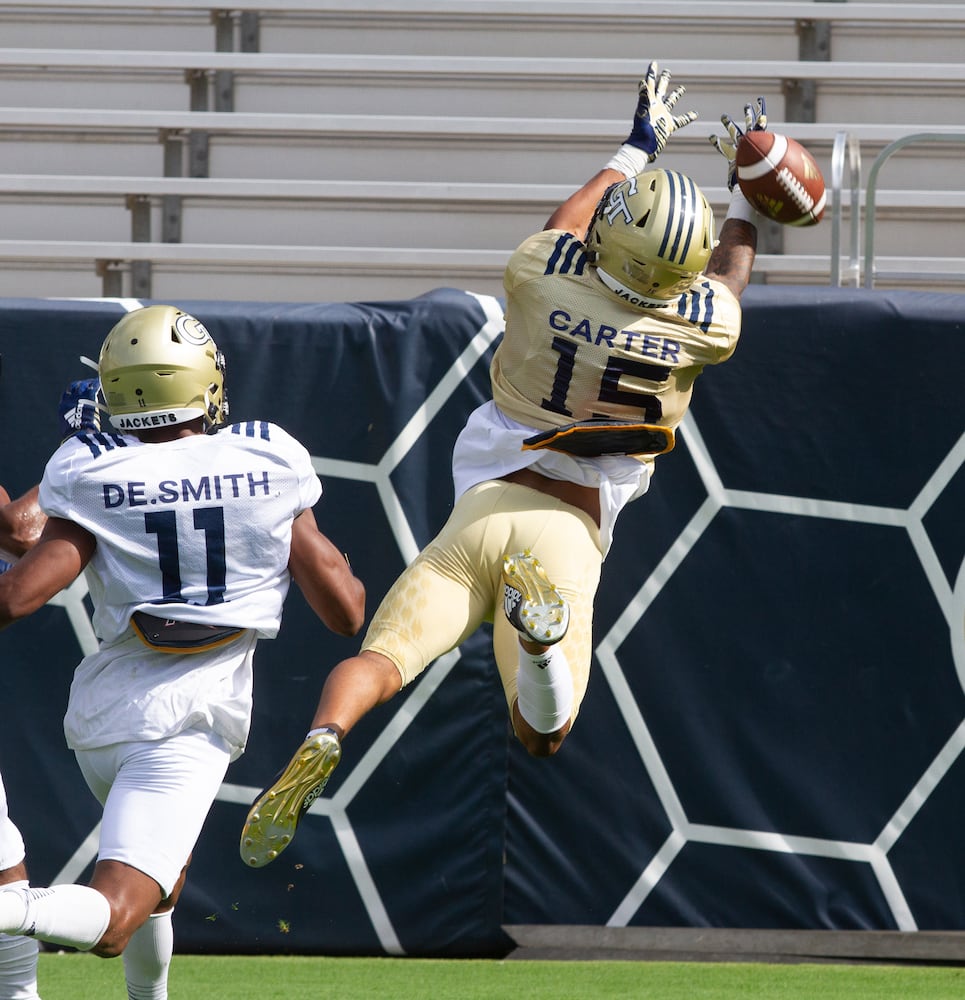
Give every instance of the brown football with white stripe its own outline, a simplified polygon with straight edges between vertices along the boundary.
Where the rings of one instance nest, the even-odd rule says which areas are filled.
[[[812,155],[798,142],[790,137],[764,130],[746,132],[738,141],[736,153],[737,177],[740,188],[746,198],[759,213],[781,224],[793,226],[810,226],[820,221],[824,213],[826,194],[823,176]]]

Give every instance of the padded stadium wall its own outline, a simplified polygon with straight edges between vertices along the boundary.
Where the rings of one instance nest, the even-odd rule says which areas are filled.
[[[563,750],[553,760],[531,760],[512,739],[485,628],[353,730],[325,795],[308,813],[292,846],[272,866],[251,871],[238,858],[238,834],[248,805],[303,739],[325,672],[359,644],[327,633],[293,587],[280,636],[256,653],[255,711],[248,751],[230,770],[197,847],[174,927],[179,951],[468,956],[502,954],[507,924],[833,929],[965,929],[965,863],[960,848],[960,820],[965,810],[965,574],[965,407],[961,371],[965,296],[753,285],[746,293],[744,332],[734,359],[702,375],[674,452],[661,458],[649,493],[625,511],[604,570],[595,619],[595,662],[583,710]],[[202,319],[227,355],[231,419],[266,418],[283,425],[309,447],[325,489],[316,517],[368,586],[369,615],[394,578],[443,522],[451,508],[450,451],[463,419],[488,394],[488,363],[503,320],[499,301],[444,288],[415,300],[366,304],[177,303]],[[24,832],[34,884],[87,879],[95,860],[99,811],[63,741],[61,722],[73,666],[93,644],[84,580],[2,636],[0,764],[13,816]],[[0,410],[7,435],[0,482],[15,496],[37,481],[58,441],[57,400],[129,303],[105,300],[0,299]]]

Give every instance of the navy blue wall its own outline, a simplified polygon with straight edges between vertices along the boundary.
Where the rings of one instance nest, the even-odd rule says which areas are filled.
[[[179,950],[444,955],[500,954],[504,925],[549,923],[804,928],[965,929],[965,870],[958,833],[965,804],[965,584],[958,579],[965,552],[965,411],[960,366],[965,296],[751,286],[746,294],[744,334],[734,359],[702,375],[675,450],[661,459],[649,494],[626,510],[604,570],[595,623],[596,660],[583,712],[560,755],[533,761],[511,740],[486,628],[353,731],[325,796],[304,819],[295,843],[275,864],[254,872],[240,863],[236,841],[247,806],[301,740],[327,669],[358,645],[328,634],[293,590],[279,639],[261,644],[256,659],[256,708],[248,752],[231,769],[202,836],[175,921]],[[450,450],[462,420],[488,393],[487,361],[500,328],[500,303],[450,289],[406,302],[344,305],[178,302],[205,322],[226,355],[233,418],[272,418],[310,449],[325,488],[316,516],[368,585],[370,612],[401,568],[441,525],[451,506]],[[63,742],[61,722],[71,672],[90,638],[83,585],[0,637],[0,764],[14,817],[24,832],[34,884],[87,878],[95,856],[98,809]],[[116,301],[0,300],[0,416],[7,431],[0,481],[14,495],[37,481],[57,439],[56,400],[123,311]]]

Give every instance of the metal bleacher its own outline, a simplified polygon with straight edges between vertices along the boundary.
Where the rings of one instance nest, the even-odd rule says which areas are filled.
[[[960,171],[965,143],[965,3],[757,2],[640,2],[629,0],[300,0],[212,7],[196,0],[0,1],[0,294],[335,301],[407,298],[443,284],[500,295],[502,266],[519,239],[541,226],[556,204],[602,164],[626,134],[637,80],[651,57],[670,68],[700,119],[674,137],[664,157],[700,182],[716,209],[727,205],[723,163],[707,142],[724,110],[739,118],[744,101],[764,94],[772,129],[794,135],[816,155],[830,190],[823,224],[805,229],[767,227],[755,269],[763,282],[965,290],[965,258],[960,257],[965,197]]]

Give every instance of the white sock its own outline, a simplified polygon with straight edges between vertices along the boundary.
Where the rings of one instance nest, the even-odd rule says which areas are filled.
[[[106,931],[110,921],[111,911],[109,902],[101,893],[87,886],[72,884],[65,884],[47,888],[29,888],[10,891],[5,886],[0,893],[0,932],[28,935],[52,943],[66,945],[85,952],[94,947]]]
[[[522,717],[536,732],[544,734],[556,732],[569,720],[573,704],[574,695],[572,678],[567,661],[562,649],[554,645],[547,652],[540,654],[531,654],[519,647],[519,669],[517,677],[518,708]]]
[[[37,967],[39,948],[38,942],[32,938],[0,934],[0,1000],[39,1000],[37,989]]]
[[[39,948],[37,941],[28,937],[0,934],[0,1000],[39,1000],[37,989],[37,967]],[[25,890],[30,884],[25,880],[5,884],[3,888]]]
[[[168,994],[167,985],[169,968],[173,952],[173,909],[152,915],[131,937],[122,955],[124,966],[129,1000],[167,1000]]]

